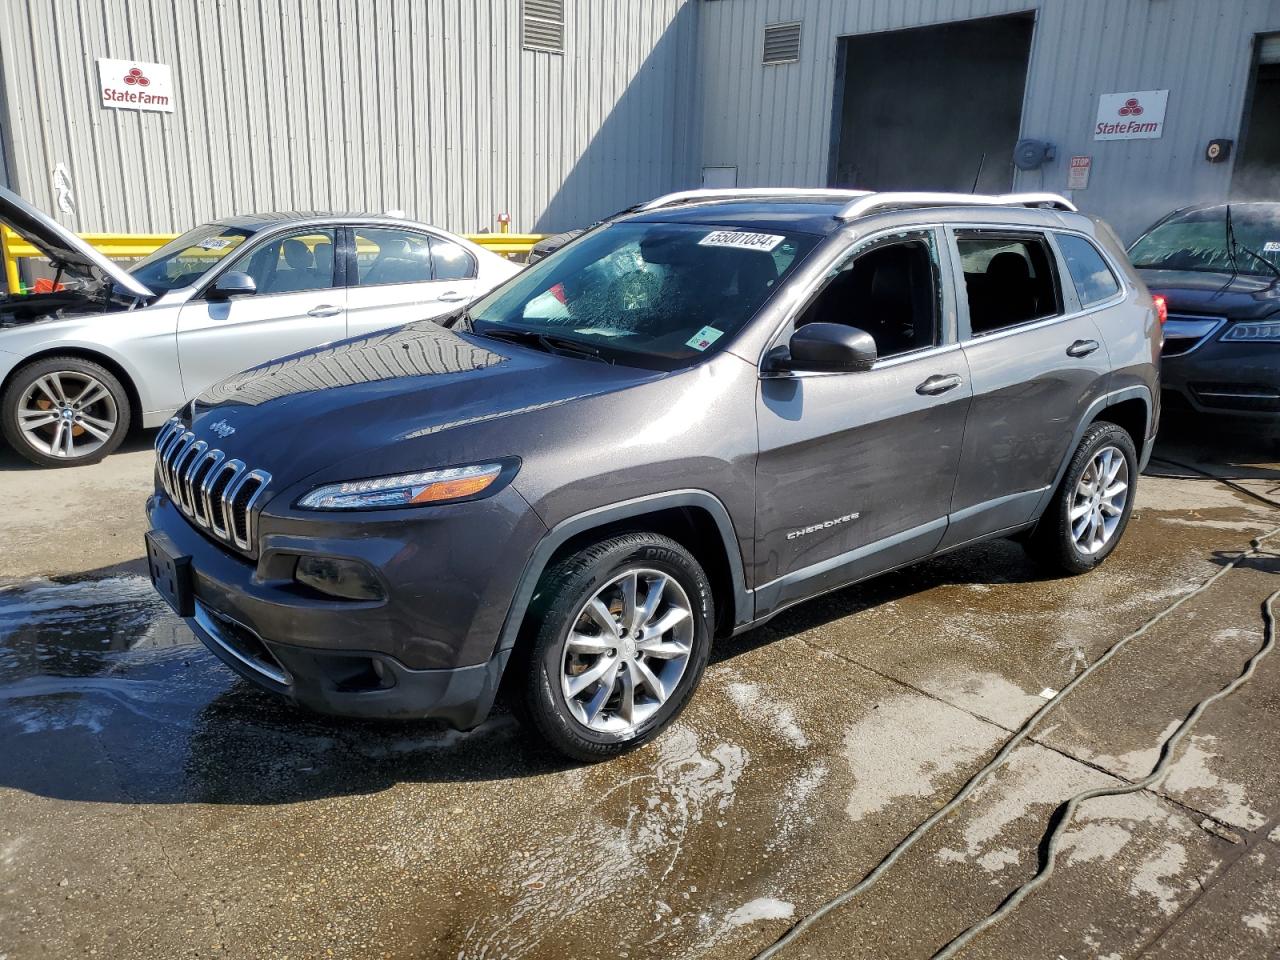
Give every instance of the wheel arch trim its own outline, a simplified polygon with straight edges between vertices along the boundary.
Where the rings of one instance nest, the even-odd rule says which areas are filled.
[[[754,615],[752,596],[746,587],[744,566],[730,515],[722,502],[707,490],[683,489],[664,493],[648,495],[591,509],[565,519],[551,527],[538,543],[526,564],[503,625],[495,655],[511,651],[514,646],[538,583],[555,551],[573,537],[616,522],[641,518],[670,508],[692,508],[704,510],[714,521],[728,561],[733,599],[734,628],[752,620]]]
[[[1143,401],[1145,409],[1145,431],[1138,450],[1138,474],[1144,469],[1152,446],[1152,426],[1153,404],[1151,391],[1146,385],[1132,385],[1101,395],[1093,401],[1079,420],[1071,441],[1052,482],[1045,490],[1032,516],[1039,518],[1058,489],[1084,434],[1106,408],[1124,401],[1138,399]]]
[[[0,396],[6,390],[19,371],[33,363],[59,356],[72,357],[101,365],[119,379],[134,407],[132,413],[135,425],[140,424],[143,415],[144,405],[137,371],[126,361],[117,354],[97,344],[87,344],[72,341],[68,342],[49,342],[28,353],[24,353],[0,379]]]

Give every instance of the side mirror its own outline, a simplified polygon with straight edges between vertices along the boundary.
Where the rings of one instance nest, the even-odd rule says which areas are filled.
[[[238,271],[231,271],[221,275],[211,288],[206,292],[206,298],[210,300],[225,300],[232,297],[252,295],[257,292],[256,283],[252,277],[246,273]]]
[[[816,322],[802,326],[793,333],[788,346],[775,348],[766,355],[765,371],[772,372],[804,371],[821,372],[849,372],[869,370],[877,360],[877,348],[873,337],[863,330],[842,324]]]

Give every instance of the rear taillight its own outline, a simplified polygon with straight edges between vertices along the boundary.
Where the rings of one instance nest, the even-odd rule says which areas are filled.
[[[1168,318],[1168,309],[1167,300],[1165,296],[1158,294],[1152,294],[1152,300],[1158,315],[1159,321],[1162,325],[1166,323]]]

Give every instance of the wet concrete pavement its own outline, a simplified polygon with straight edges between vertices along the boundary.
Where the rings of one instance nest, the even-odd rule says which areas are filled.
[[[0,456],[0,493],[10,505],[39,490],[46,514],[5,509],[0,526],[0,957],[34,957],[752,957],[822,903],[862,878],[986,762],[1043,701],[1125,636],[1203,583],[1259,535],[1280,525],[1280,511],[1214,481],[1146,476],[1126,540],[1103,568],[1079,579],[1043,579],[1011,542],[986,544],[825,597],[717,649],[702,688],[678,724],[659,741],[614,763],[570,766],[531,744],[505,712],[465,735],[422,724],[364,724],[306,715],[235,680],[168,611],[141,576],[141,506],[151,458],[141,446],[98,467],[38,475]],[[1040,843],[1058,803],[1084,788],[1143,777],[1172,728],[1197,701],[1231,680],[1262,640],[1261,601],[1280,585],[1280,538],[1139,637],[1064,700],[1000,769],[866,892],[798,940],[783,957],[926,957],[990,911],[1037,869]],[[975,941],[963,957],[1275,957],[1280,933],[1280,654],[1238,694],[1208,710],[1158,789],[1089,802],[1067,829],[1054,876],[1005,922]],[[1189,436],[1165,444],[1161,452],[1275,497],[1280,468],[1238,436],[1199,451]],[[71,512],[78,530],[49,537],[49,515]]]

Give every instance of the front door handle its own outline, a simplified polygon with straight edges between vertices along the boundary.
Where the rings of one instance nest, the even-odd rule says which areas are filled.
[[[1087,356],[1095,351],[1099,348],[1099,343],[1094,340],[1077,340],[1070,345],[1066,351],[1067,355],[1075,358],[1079,358]]]
[[[963,381],[959,375],[952,374],[950,375],[936,375],[928,378],[916,388],[916,392],[921,395],[931,396],[938,395],[959,387]]]
[[[334,305],[323,304],[315,307],[308,311],[308,316],[319,318],[331,317],[340,313],[342,308]]]
[[[447,291],[441,294],[436,298],[441,302],[457,302],[467,299],[467,294],[456,291]]]

